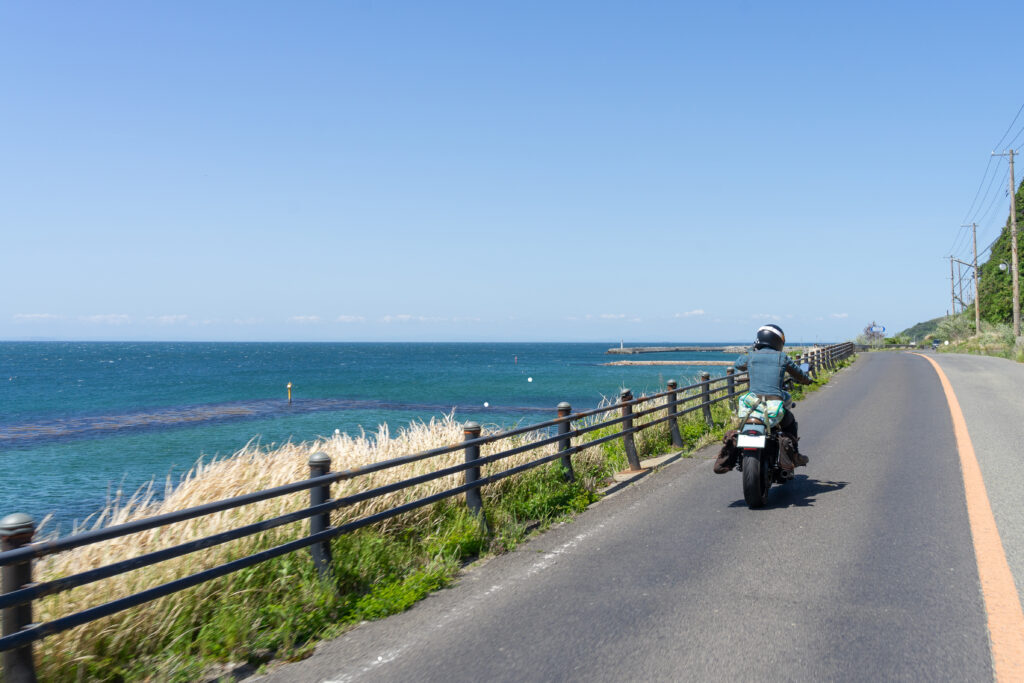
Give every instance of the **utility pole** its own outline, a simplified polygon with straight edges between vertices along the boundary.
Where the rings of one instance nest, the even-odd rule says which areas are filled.
[[[955,316],[956,314],[956,294],[954,276],[953,258],[954,257],[950,256],[950,266],[951,288],[951,307],[952,315]]]
[[[1016,210],[1016,190],[1014,174],[1014,160],[1015,150],[1010,149],[1006,152],[997,154],[993,151],[992,156],[1009,156],[1009,174],[1011,214],[1011,249],[1012,289],[1013,329],[1016,338],[1021,335],[1018,263],[1017,229]]]
[[[959,259],[953,258],[953,261],[956,265],[956,275],[954,279],[954,300],[960,304],[960,313],[966,310],[968,303],[964,298],[964,286],[963,279],[965,271],[969,273],[973,270],[973,262],[965,262]]]
[[[979,278],[977,258],[976,222],[969,225],[972,229],[973,257],[973,269],[975,296],[975,308],[976,336],[980,336],[980,306],[979,283]],[[966,224],[960,227],[968,227]]]

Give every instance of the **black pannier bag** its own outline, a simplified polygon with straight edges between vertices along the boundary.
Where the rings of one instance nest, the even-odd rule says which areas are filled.
[[[740,453],[736,443],[738,430],[729,430],[725,434],[722,440],[723,444],[714,465],[714,472],[719,474],[729,472],[736,466]]]

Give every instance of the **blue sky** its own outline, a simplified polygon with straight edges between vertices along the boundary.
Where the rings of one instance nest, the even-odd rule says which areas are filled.
[[[0,339],[210,340],[743,341],[764,321],[779,321],[791,339],[846,340],[874,319],[894,332],[949,308],[949,252],[970,260],[960,222],[978,218],[980,246],[989,244],[1006,218],[1005,194],[996,188],[971,206],[980,182],[997,184],[1007,165],[988,156],[1024,101],[1019,87],[1021,3],[373,2],[3,3],[0,13],[0,224],[4,238],[0,258]]]

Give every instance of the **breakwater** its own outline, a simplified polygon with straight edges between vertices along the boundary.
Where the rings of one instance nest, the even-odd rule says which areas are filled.
[[[657,346],[615,347],[607,349],[606,354],[626,355],[635,354],[680,352],[685,353],[733,353],[737,354],[744,353],[750,349],[750,345],[725,345],[721,346]],[[787,346],[786,351],[804,353],[813,347],[806,346]]]
[[[623,360],[604,363],[605,366],[732,366],[735,361],[702,360],[700,361],[686,360]]]
[[[666,346],[616,347],[610,348],[605,352],[608,354],[633,354],[678,352],[693,353],[742,353],[750,347],[741,345],[729,345],[727,346]]]

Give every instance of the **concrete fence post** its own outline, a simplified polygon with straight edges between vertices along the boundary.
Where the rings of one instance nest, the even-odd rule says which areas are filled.
[[[3,680],[9,683],[36,683],[32,644],[29,644],[2,652]],[[0,551],[8,551],[17,549],[31,543],[35,530],[34,520],[29,515],[21,513],[13,513],[0,520]],[[2,567],[2,593],[7,594],[23,588],[32,583],[31,559],[26,560]],[[32,602],[5,608],[2,615],[2,636],[14,635],[32,623]]]
[[[632,417],[632,406],[627,404],[634,399],[630,389],[622,389],[620,394],[621,412],[621,416],[627,418],[623,423],[623,429],[627,432],[623,434],[623,440],[625,451],[631,472],[642,470],[639,460],[632,431],[634,425]]]
[[[310,545],[310,551],[317,571],[321,578],[330,578],[332,571],[332,553],[329,540]],[[327,453],[318,452],[311,455],[308,462],[310,470],[310,478],[320,477],[330,472],[331,460]],[[310,506],[322,505],[330,500],[330,484],[326,484],[310,488]],[[327,530],[330,525],[330,513],[326,512],[310,517],[309,526],[311,535]]]
[[[670,379],[667,383],[668,396],[667,394],[667,408],[668,422],[671,438],[671,443],[674,448],[683,448],[683,442],[680,434],[677,416],[677,407],[675,403],[677,399],[677,382]]]
[[[571,447],[571,437],[567,436],[572,430],[572,421],[567,419],[558,424],[558,434],[564,437],[557,442],[557,447],[559,451],[568,451]],[[563,455],[560,460],[563,468],[566,481],[571,482],[575,480],[573,467],[570,455]],[[571,405],[567,402],[560,402],[557,407],[557,413],[559,418],[567,418],[571,413]]]
[[[468,508],[476,515],[481,516],[483,511],[481,488],[477,487],[466,490],[466,500]],[[464,426],[464,440],[470,442],[480,437],[481,427],[477,422],[467,422]],[[480,458],[480,444],[469,444],[464,447],[465,463],[472,463]],[[465,483],[470,484],[480,480],[480,467],[470,467],[465,470]]]
[[[703,416],[709,428],[714,426],[711,410],[710,397],[710,373],[705,371],[700,373],[700,379],[702,383],[700,393]]]

